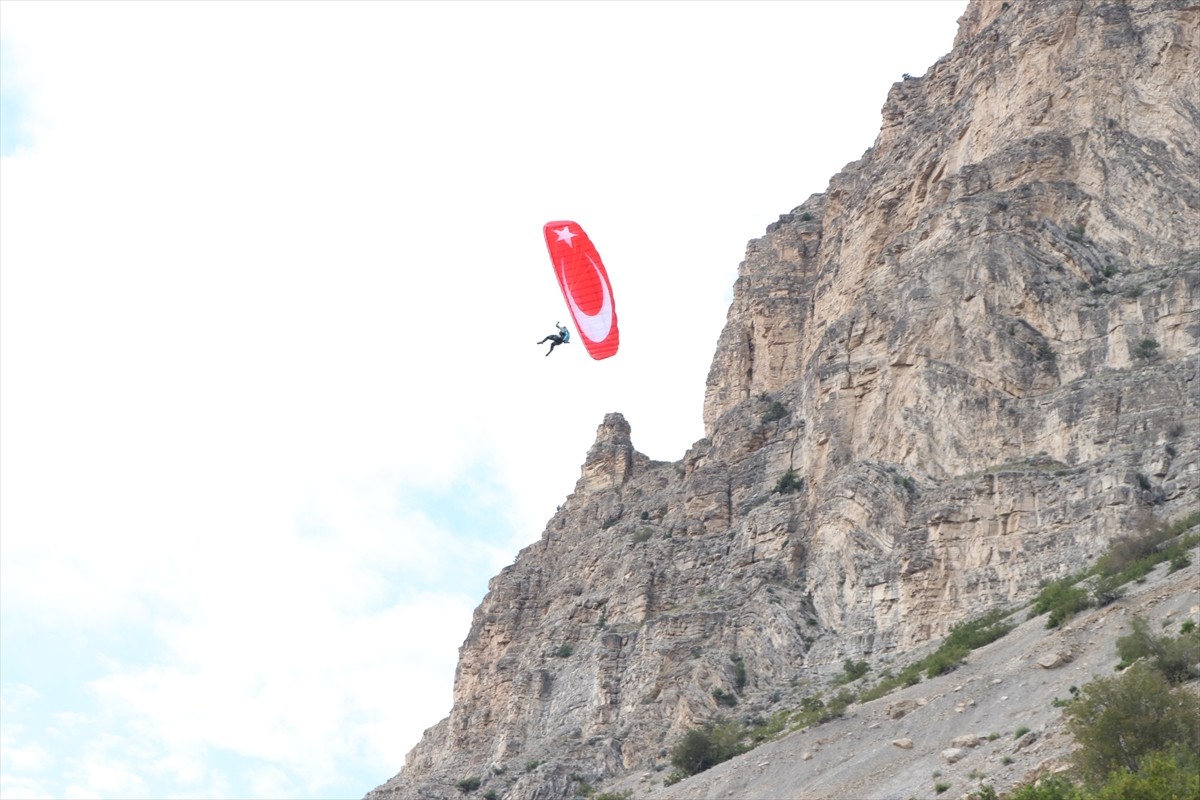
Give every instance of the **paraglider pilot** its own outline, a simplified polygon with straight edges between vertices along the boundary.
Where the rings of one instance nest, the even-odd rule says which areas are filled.
[[[558,329],[558,333],[549,335],[536,344],[542,344],[548,341],[551,342],[550,348],[545,355],[547,356],[553,351],[554,347],[561,344],[565,344],[569,342],[569,332],[567,328],[556,322],[555,325]]]

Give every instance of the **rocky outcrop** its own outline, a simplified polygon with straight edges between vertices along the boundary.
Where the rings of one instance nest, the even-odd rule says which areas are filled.
[[[688,729],[733,706],[752,715],[795,704],[813,682],[851,658],[893,656],[929,644],[962,618],[1030,597],[1040,581],[1073,572],[1094,559],[1113,538],[1149,520],[1178,517],[1200,504],[1200,9],[1183,2],[1052,0],[1040,3],[972,2],[952,50],[922,78],[902,80],[889,93],[876,145],[749,245],[707,383],[704,438],[677,463],[653,462],[635,450],[630,426],[618,413],[605,417],[573,491],[537,541],[492,581],[460,652],[453,710],[412,750],[400,774],[370,794],[373,798],[458,797],[460,780],[477,779],[498,798],[571,798],[581,784],[664,763],[667,749]]]

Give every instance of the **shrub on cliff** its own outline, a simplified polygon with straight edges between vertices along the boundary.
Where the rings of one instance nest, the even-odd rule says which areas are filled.
[[[680,741],[671,749],[671,763],[675,767],[677,775],[676,780],[699,773],[740,754],[748,749],[744,743],[746,730],[739,721],[722,718],[707,722],[703,727],[688,731]]]
[[[848,658],[843,661],[843,674],[839,676],[835,681],[836,686],[850,683],[865,675],[870,669],[868,662],[864,661],[860,661],[856,662]]]
[[[773,491],[775,493],[785,494],[799,491],[803,486],[803,479],[798,476],[793,469],[788,469],[780,478],[776,484]]]

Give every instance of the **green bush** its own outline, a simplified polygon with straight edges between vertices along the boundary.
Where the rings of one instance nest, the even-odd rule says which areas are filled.
[[[951,628],[942,645],[952,648],[960,647],[970,650],[976,649],[992,642],[1007,634],[1015,627],[1014,623],[1003,621],[1011,613],[1000,608],[987,613],[976,619],[958,623]]]
[[[1149,625],[1145,619],[1135,616],[1131,621],[1131,633],[1118,639],[1117,650],[1122,659],[1117,668],[1122,669],[1143,658],[1170,683],[1179,684],[1191,678],[1191,666],[1200,662],[1200,634],[1193,631],[1183,632],[1179,637],[1155,636],[1149,629]]]
[[[823,713],[819,721],[823,723],[842,717],[846,709],[851,704],[856,701],[856,695],[848,689],[842,688],[826,705]]]
[[[1149,631],[1149,626],[1144,618],[1134,617],[1131,621],[1131,633],[1117,639],[1116,648],[1121,660],[1114,668],[1122,672],[1139,659],[1149,656],[1152,650],[1151,643],[1153,636]]]
[[[843,662],[843,674],[837,678],[836,683],[839,685],[850,683],[865,675],[869,670],[869,664],[865,661],[860,661],[856,662],[848,658]]]
[[[774,401],[762,417],[762,423],[770,423],[785,418],[789,413],[786,407],[778,401]]]
[[[1142,757],[1139,769],[1121,768],[1111,772],[1100,782],[1078,787],[1064,776],[1055,776],[1037,783],[1018,787],[1010,794],[1006,796],[1007,800],[1193,800],[1200,797],[1200,756],[1184,747],[1176,745],[1165,749],[1150,751]],[[972,796],[973,800],[998,800],[995,791],[986,786]]]
[[[798,476],[793,469],[789,469],[779,479],[774,489],[774,493],[790,493],[798,491],[803,487],[803,479]]]
[[[1153,339],[1147,338],[1140,341],[1137,346],[1134,353],[1135,356],[1142,359],[1151,360],[1157,356],[1159,347],[1159,343]]]
[[[1082,688],[1079,698],[1066,709],[1068,727],[1079,745],[1074,755],[1076,766],[1086,782],[1093,785],[1102,783],[1110,773],[1120,770],[1137,772],[1143,758],[1153,752],[1179,744],[1194,752],[1200,750],[1200,698],[1183,688],[1173,688],[1161,674],[1148,666],[1138,662],[1121,676],[1093,681]]]
[[[942,647],[923,660],[923,664],[927,678],[933,678],[957,669],[962,663],[968,651],[961,648],[946,648]]]
[[[1083,576],[1080,574],[1053,581],[1044,586],[1035,599],[1031,616],[1037,616],[1049,612],[1046,628],[1056,628],[1080,611],[1089,607],[1091,603],[1085,590],[1075,585]]]
[[[1180,747],[1174,747],[1168,750],[1154,751],[1143,758],[1139,769],[1135,772],[1125,769],[1112,773],[1104,783],[1088,796],[1087,800],[1178,800],[1185,798],[1200,798],[1200,757]]]
[[[823,700],[818,697],[811,695],[803,697],[800,704],[802,710],[806,712],[817,712],[823,710],[825,705]]]
[[[1099,577],[1093,586],[1092,595],[1093,604],[1098,608],[1102,608],[1111,604],[1122,598],[1125,593],[1123,582],[1119,576],[1111,576],[1105,575]]]
[[[1160,532],[1152,530],[1136,535],[1118,537],[1112,541],[1106,551],[1097,562],[1097,571],[1102,575],[1117,575],[1126,571],[1154,552],[1163,539]]]
[[[689,730],[684,736],[671,750],[671,763],[684,777],[699,773],[740,754],[747,749],[743,742],[746,732],[741,723],[735,720],[719,718],[706,724],[701,728]]]
[[[744,659],[739,654],[732,654],[731,659],[734,664],[735,676],[735,689],[740,693],[745,687],[747,680],[747,676]]]
[[[1081,800],[1074,786],[1064,778],[1056,776],[1042,781],[1035,785],[1030,784],[1019,788],[1008,796],[1008,800]]]
[[[793,712],[789,710],[782,710],[772,714],[768,720],[761,722],[754,727],[750,735],[755,743],[760,743],[774,738],[785,730]]]
[[[465,794],[475,790],[479,788],[481,784],[481,779],[477,777],[470,777],[459,780],[456,785],[459,790]]]

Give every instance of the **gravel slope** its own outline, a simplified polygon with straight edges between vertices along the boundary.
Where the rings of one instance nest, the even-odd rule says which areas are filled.
[[[661,785],[666,772],[648,772],[605,785],[602,792],[633,790],[633,797],[662,800],[906,800],[910,798],[960,798],[986,782],[1002,792],[1042,774],[1065,768],[1073,744],[1065,729],[1063,710],[1052,701],[1070,697],[1070,687],[1115,674],[1117,638],[1128,633],[1131,615],[1147,616],[1153,630],[1178,635],[1179,624],[1190,617],[1200,623],[1200,547],[1191,551],[1192,566],[1168,575],[1166,563],[1158,566],[1143,583],[1127,585],[1125,598],[1103,609],[1089,609],[1058,630],[1045,629],[1045,616],[1026,621],[1019,611],[1020,625],[1000,640],[973,652],[965,665],[954,672],[894,692],[870,703],[851,706],[845,718],[786,736],[670,787]],[[958,737],[978,737],[978,744],[956,743]],[[912,741],[909,750],[893,743],[905,739]],[[905,706],[912,709],[894,719]],[[1054,659],[1064,663],[1045,667]]]

